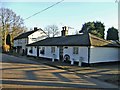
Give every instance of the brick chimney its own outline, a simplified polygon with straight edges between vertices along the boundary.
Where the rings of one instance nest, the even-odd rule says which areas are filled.
[[[34,27],[34,31],[37,31],[39,29],[36,27]]]
[[[65,26],[61,28],[63,29],[61,32],[61,36],[67,36],[68,34],[68,28],[69,27]]]

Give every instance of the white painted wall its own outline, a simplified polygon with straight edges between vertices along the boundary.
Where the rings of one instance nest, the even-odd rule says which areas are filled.
[[[70,57],[70,60],[74,60],[73,59],[76,61],[79,61],[80,57],[83,57],[83,62],[88,63],[88,47],[80,47],[79,45],[79,53],[77,54],[73,54],[73,46],[70,47],[69,45],[68,48],[64,48],[63,53],[63,58],[67,53]]]
[[[28,47],[27,48],[27,55],[32,56],[37,56],[37,47],[33,46],[30,46]],[[31,50],[31,47],[32,47],[33,53],[28,52]]]
[[[112,48],[108,47],[93,47],[89,50],[91,50],[90,53],[90,63],[94,63],[103,62],[109,62],[116,61],[120,60],[119,58],[118,51],[120,48],[114,48],[110,47]]]
[[[22,49],[25,49],[27,42],[27,38],[24,38],[20,39],[14,40],[14,47],[18,46],[22,46]]]
[[[18,46],[18,40],[14,40],[14,47]]]
[[[21,48],[25,50],[27,43],[27,38],[23,38],[25,39],[18,40],[22,42],[21,46],[23,47]]]
[[[39,53],[39,57],[49,58],[53,58],[53,53],[51,53],[51,46],[45,46],[45,51],[44,55],[40,53],[40,51],[41,51],[43,46],[39,46]],[[56,57],[54,58],[59,60],[59,49],[56,45],[55,48],[55,54],[54,52],[55,56]]]
[[[25,49],[27,44],[28,44],[41,40],[46,38],[48,36],[44,33],[42,33],[44,32],[39,30],[35,32],[28,36],[28,38],[25,38],[14,40],[14,47],[21,46],[22,46],[22,49]],[[31,38],[36,38],[36,41],[35,41]]]
[[[28,36],[28,44],[41,40],[46,38],[48,36],[44,33],[42,33],[44,32],[39,30],[35,32]],[[33,38],[36,38],[36,40],[31,39]]]

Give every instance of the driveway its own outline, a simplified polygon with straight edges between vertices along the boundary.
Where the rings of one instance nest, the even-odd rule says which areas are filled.
[[[112,84],[107,83],[100,81],[96,79],[90,78],[89,76],[80,74],[79,75],[72,73],[74,72],[68,72],[70,71],[63,70],[40,63],[22,58],[9,55],[3,54],[2,55],[2,62],[0,62],[0,65],[2,65],[2,69],[1,67],[2,73],[2,80],[1,78],[2,84],[2,88],[118,88],[118,87]]]

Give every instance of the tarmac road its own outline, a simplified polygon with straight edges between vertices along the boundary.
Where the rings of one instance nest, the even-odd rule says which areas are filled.
[[[22,58],[9,55],[3,54],[2,55],[2,61],[0,62],[0,66],[2,63],[2,69],[1,67],[2,73],[2,79],[0,79],[1,82],[2,80],[2,88],[109,88],[116,88],[117,90],[117,86],[107,83],[91,78],[85,75],[77,75],[71,72],[69,72],[65,70],[63,70],[40,63]]]

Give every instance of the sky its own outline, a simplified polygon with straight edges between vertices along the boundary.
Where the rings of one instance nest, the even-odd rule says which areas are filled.
[[[69,1],[71,0],[65,0],[62,2],[58,4],[53,7],[50,8],[45,11],[34,16],[28,19],[25,19],[28,17],[50,6],[61,0],[41,0],[39,1],[35,0],[31,0],[27,1],[27,0],[25,2],[21,0],[22,1],[8,0],[4,0],[3,2],[2,0],[0,6],[3,7],[8,8],[13,10],[16,14],[22,16],[20,17],[27,20],[24,20],[25,25],[28,29],[36,27],[44,29],[47,25],[52,25],[54,24],[58,26],[60,31],[62,30],[62,26],[69,26],[75,28],[69,30],[69,34],[75,34],[75,32],[80,30],[81,29],[83,24],[90,21],[99,21],[103,23],[104,23],[106,32],[108,29],[108,28],[112,27],[112,26],[118,29],[118,3],[115,3],[116,0],[101,0],[98,2],[97,2],[94,0],[75,0]]]

